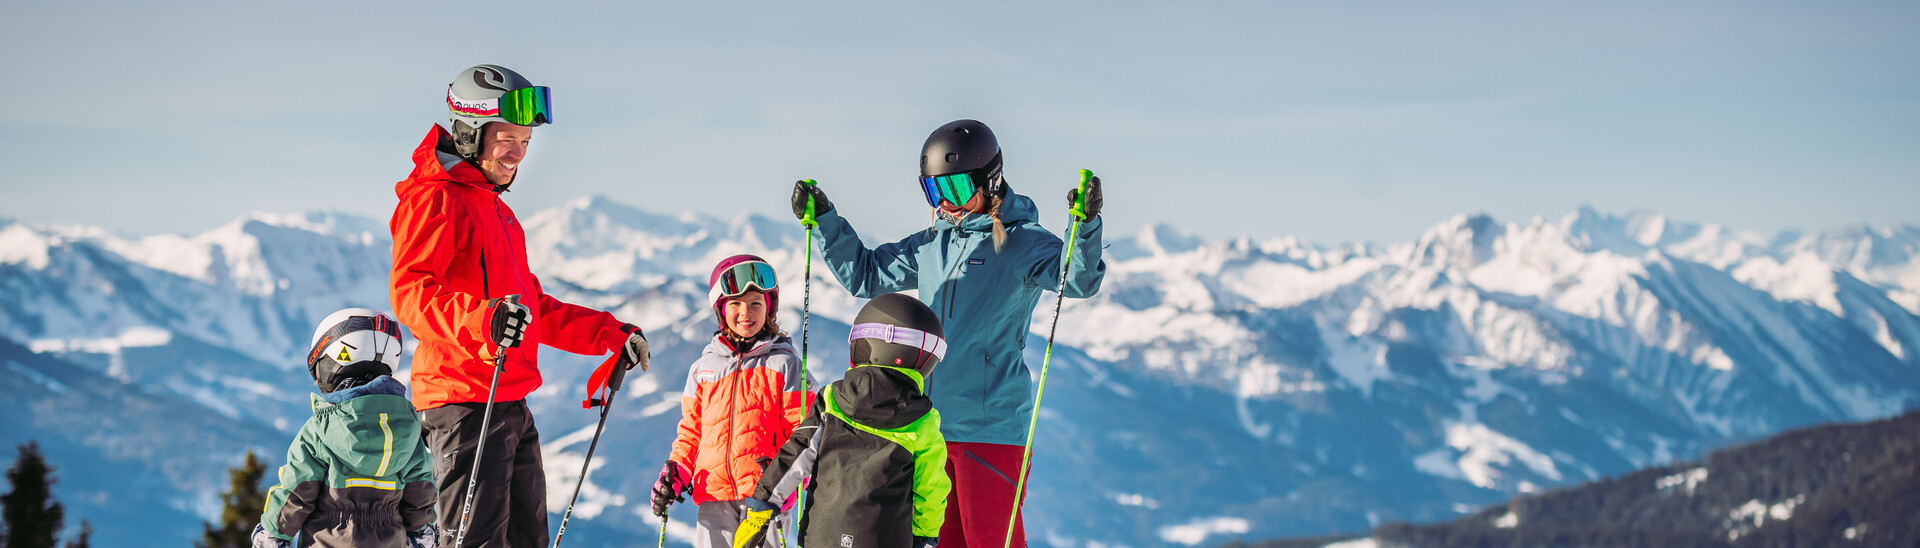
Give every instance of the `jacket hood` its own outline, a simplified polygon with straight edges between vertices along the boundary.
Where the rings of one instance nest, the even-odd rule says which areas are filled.
[[[404,395],[404,387],[391,377],[383,376],[366,385],[333,393],[326,396],[349,395],[337,403],[329,402],[327,397],[312,395],[313,417],[319,440],[338,462],[342,462],[358,476],[379,477],[396,474],[401,465],[409,461],[418,447],[419,426],[413,406]]]
[[[783,349],[789,353],[797,354],[790,337],[782,335],[757,340],[753,347],[742,353],[737,354],[731,345],[724,340],[724,336],[716,332],[702,353],[717,355],[723,358],[748,357],[761,355]]]
[[[1009,188],[1000,208],[1000,218],[1004,226],[1010,227],[1023,223],[1037,222],[1038,216],[1037,207],[1031,198],[1014,192]],[[991,214],[968,214],[957,228],[972,232],[991,232],[993,220]],[[953,223],[935,223],[942,229],[953,229]]]
[[[922,379],[918,372],[889,366],[867,365],[850,369],[842,380],[835,383],[833,394],[835,407],[846,416],[866,426],[878,429],[894,429],[906,426],[926,415],[933,407],[931,400],[924,395]]]
[[[490,190],[494,188],[476,166],[460,157],[454,151],[451,134],[439,124],[434,124],[426,136],[413,152],[411,157],[415,167],[407,179],[397,184],[395,193],[404,195],[406,187],[411,185],[440,182],[460,183]]]
[[[327,403],[336,405],[360,396],[380,394],[402,396],[406,396],[406,386],[390,376],[383,375],[366,384],[319,395],[320,399]]]

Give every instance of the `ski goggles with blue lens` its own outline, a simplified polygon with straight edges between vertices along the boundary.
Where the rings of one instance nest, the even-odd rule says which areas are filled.
[[[710,300],[715,301],[723,297],[731,297],[755,290],[765,293],[778,288],[774,271],[768,263],[755,261],[738,263],[721,272],[710,289]]]
[[[966,205],[978,191],[979,185],[970,171],[953,174],[919,178],[930,207],[938,207],[941,201],[944,200],[957,206]],[[982,179],[979,183],[986,182]]]
[[[457,97],[449,85],[448,105],[455,113],[465,116],[480,118],[497,117],[511,124],[531,127],[554,122],[549,89],[545,86],[536,86],[512,90],[497,98],[480,100],[471,100]]]

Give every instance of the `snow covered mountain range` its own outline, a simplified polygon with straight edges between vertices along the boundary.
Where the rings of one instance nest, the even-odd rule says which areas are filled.
[[[1766,235],[1642,214],[1618,216],[1583,209],[1560,219],[1504,222],[1480,214],[1448,218],[1410,243],[1327,247],[1288,238],[1207,241],[1159,224],[1108,242],[1109,275],[1099,296],[1066,304],[1040,424],[1028,514],[1031,538],[1052,546],[1175,545],[1358,531],[1383,521],[1444,521],[1521,494],[1701,455],[1708,449],[1809,424],[1881,418],[1920,405],[1920,227],[1860,228]],[[94,520],[103,546],[146,545],[157,536],[185,543],[214,508],[226,471],[250,447],[277,463],[307,412],[305,394],[313,388],[299,358],[318,318],[347,305],[385,308],[390,242],[382,220],[309,213],[248,216],[198,236],[121,237],[96,228],[0,222],[0,431],[0,443],[39,439],[62,480],[56,489],[72,517]],[[654,371],[633,379],[616,405],[568,536],[570,546],[651,545],[659,523],[647,515],[646,492],[671,439],[686,368],[715,326],[705,301],[705,276],[719,257],[758,252],[780,269],[787,294],[780,323],[797,332],[802,233],[790,219],[659,214],[587,197],[556,209],[523,215],[534,271],[562,299],[610,311],[647,329],[656,351]],[[545,440],[551,508],[559,512],[578,474],[595,416],[579,407],[588,371],[601,358],[548,351],[540,356],[548,384],[531,397]],[[838,378],[848,321],[860,305],[820,266],[813,273],[810,361],[819,380]],[[1026,353],[1037,370],[1049,310],[1042,306]],[[691,512],[675,511],[668,536],[690,536]]]

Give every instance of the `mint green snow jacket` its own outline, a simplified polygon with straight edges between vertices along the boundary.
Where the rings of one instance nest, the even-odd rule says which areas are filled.
[[[298,546],[405,548],[409,531],[417,531],[435,522],[433,470],[414,409],[405,395],[405,387],[391,377],[383,376],[366,385],[312,397],[314,416],[302,427],[288,451],[287,463],[278,470],[279,484],[270,488],[261,523],[268,535],[289,540],[300,534]]]

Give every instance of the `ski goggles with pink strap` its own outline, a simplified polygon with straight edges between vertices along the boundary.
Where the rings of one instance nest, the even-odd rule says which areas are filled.
[[[733,297],[749,291],[756,290],[769,293],[777,288],[776,276],[771,266],[767,263],[755,261],[747,261],[736,264],[721,272],[710,288],[709,299],[715,301],[723,297]]]
[[[862,339],[873,339],[891,343],[914,347],[933,355],[939,359],[943,359],[947,348],[946,342],[942,337],[912,328],[880,323],[864,323],[852,326],[849,337],[849,343]]]
[[[449,85],[447,101],[450,109],[463,116],[479,118],[497,117],[511,124],[533,127],[554,122],[549,88],[545,86],[536,86],[512,90],[496,98],[476,100],[470,100],[458,97]]]

